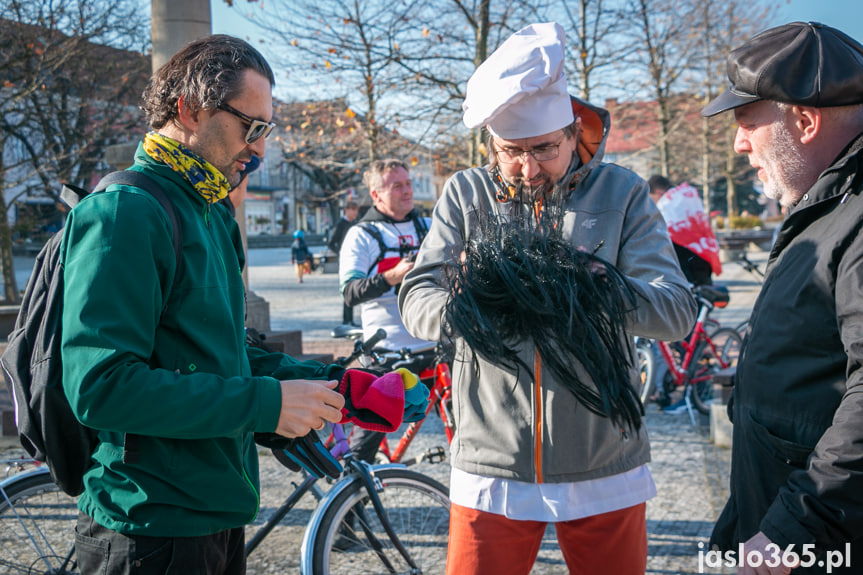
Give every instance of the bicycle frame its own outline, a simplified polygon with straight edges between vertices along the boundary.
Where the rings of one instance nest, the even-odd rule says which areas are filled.
[[[319,501],[324,498],[325,492],[316,485],[319,478],[308,474],[304,474],[305,478],[286,499],[284,502],[245,545],[245,555],[248,556],[261,542],[282,520],[294,507],[306,493],[311,492]],[[333,425],[332,433],[335,444],[329,451],[335,458],[341,459],[351,452],[342,425]]]
[[[430,400],[425,413],[425,417],[419,421],[410,423],[395,448],[391,451],[385,436],[381,442],[380,450],[392,463],[400,463],[413,439],[420,429],[425,419],[435,407],[439,406],[439,412],[444,425],[447,441],[451,442],[454,434],[453,417],[450,408],[451,384],[450,366],[446,363],[436,363],[434,370],[428,369],[423,371],[419,376],[421,380],[427,380],[430,376],[434,376],[434,384],[430,392]],[[433,452],[420,456],[414,461],[408,463],[414,463],[426,458],[431,462],[435,463],[443,460],[445,456],[441,447]]]
[[[386,464],[373,466],[365,462],[348,455],[345,460],[347,468],[351,471],[353,476],[339,481],[329,490],[321,502],[310,520],[309,525],[318,520],[322,510],[327,508],[331,502],[358,477],[368,494],[375,511],[381,519],[386,532],[395,548],[413,569],[418,568],[410,555],[401,543],[397,535],[392,529],[385,509],[382,505],[378,496],[379,482],[374,476],[375,470],[405,467],[400,464]],[[313,562],[311,541],[309,539],[310,530],[307,528],[301,547],[301,558],[302,564],[309,564]],[[382,562],[388,567],[390,572],[395,572],[387,558],[382,552],[382,546],[372,533],[363,527],[364,535],[369,538],[372,545]],[[367,524],[366,520],[360,515],[361,526]]]
[[[696,297],[699,304],[699,312],[695,326],[688,340],[679,342],[685,353],[679,365],[675,360],[669,342],[661,341],[657,342],[664,360],[667,365],[677,387],[688,383],[690,388],[696,384],[707,380],[711,376],[690,379],[687,383],[686,377],[687,372],[699,343],[705,342],[709,345],[711,352],[718,360],[722,368],[726,368],[729,364],[717,353],[717,349],[705,327],[709,320],[708,316],[715,307],[723,307],[727,302],[727,297],[715,304],[696,290]]]
[[[346,472],[326,494],[316,485],[319,478],[306,474],[303,480],[276,511],[245,545],[245,556],[251,554],[305,494],[312,491],[319,500],[318,511],[326,508],[335,496],[355,481],[359,481],[366,491],[375,511],[391,543],[412,569],[417,569],[415,562],[400,540],[389,521],[387,512],[378,495],[379,483],[374,477],[375,470],[399,467],[405,467],[396,463],[383,466],[374,466],[352,457],[347,438],[341,425],[333,425],[335,445],[329,450],[334,457],[343,459]],[[383,546],[370,530],[364,528],[364,533],[377,553],[383,564],[393,573],[392,566],[382,550]],[[362,512],[358,512],[361,526],[369,525]],[[303,549],[308,545],[304,536]]]

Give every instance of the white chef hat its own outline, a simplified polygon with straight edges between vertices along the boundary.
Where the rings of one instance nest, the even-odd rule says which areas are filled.
[[[463,121],[469,129],[486,125],[495,136],[506,139],[529,138],[553,132],[571,124],[574,119],[570,97],[567,91],[564,69],[565,33],[559,24],[552,22],[529,25],[515,33],[478,67],[468,82],[465,101],[462,106],[464,111]]]

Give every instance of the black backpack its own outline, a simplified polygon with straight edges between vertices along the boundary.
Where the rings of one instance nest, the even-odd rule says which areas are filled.
[[[81,424],[73,414],[62,385],[62,369],[60,352],[63,285],[63,275],[60,263],[60,245],[63,235],[61,231],[54,234],[38,254],[25,291],[14,329],[8,338],[8,345],[0,360],[5,378],[12,391],[16,424],[22,446],[34,459],[47,463],[53,479],[67,495],[77,496],[83,491],[83,476],[90,465],[90,457],[98,443],[98,432]],[[176,286],[182,270],[182,230],[172,201],[152,179],[137,171],[120,171],[109,174],[98,183],[94,193],[116,184],[130,185],[147,191],[157,199],[171,221],[175,254],[178,268],[173,282]],[[89,192],[66,184],[61,193],[61,199],[71,208]],[[127,434],[124,460],[133,461],[137,455],[135,436]]]

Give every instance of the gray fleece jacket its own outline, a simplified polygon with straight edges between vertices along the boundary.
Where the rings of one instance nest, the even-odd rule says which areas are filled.
[[[606,477],[627,471],[650,461],[649,442],[644,425],[638,433],[618,428],[610,419],[591,413],[549,370],[542,370],[532,341],[522,341],[519,354],[526,364],[534,367],[535,378],[523,370],[518,374],[478,358],[479,370],[474,369],[473,356],[458,340],[452,369],[454,408],[457,431],[451,445],[452,465],[469,473],[539,483],[571,482]],[[576,179],[565,205],[564,231],[574,245],[591,250],[601,245],[596,254],[616,266],[630,281],[637,294],[637,307],[627,318],[627,330],[633,335],[664,340],[684,339],[694,323],[698,309],[677,261],[664,221],[648,195],[646,181],[620,166],[601,162],[610,122],[607,112],[573,99],[574,111],[585,120],[583,125],[596,127],[581,134],[590,152],[583,146],[560,185],[565,189]],[[415,268],[405,277],[399,296],[400,311],[408,331],[418,338],[439,340],[448,290],[443,266],[456,261],[477,228],[477,214],[508,214],[513,205],[495,200],[496,186],[486,169],[475,168],[458,172],[449,179],[435,208],[431,228],[418,254]],[[581,365],[573,365],[573,372],[585,376]],[[637,376],[633,368],[630,383],[634,386]]]

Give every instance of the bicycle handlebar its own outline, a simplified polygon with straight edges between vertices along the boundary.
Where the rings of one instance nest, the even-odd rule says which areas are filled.
[[[748,259],[745,253],[741,253],[738,258],[737,263],[747,271],[756,275],[763,279],[764,278],[764,274],[760,269],[757,264]]]
[[[374,356],[374,347],[386,338],[387,334],[385,330],[380,328],[367,340],[357,339],[355,343],[353,352],[349,356],[336,359],[336,363],[342,366],[347,366],[355,360],[364,355],[369,356]]]
[[[371,338],[363,343],[361,347],[362,354],[369,355],[376,345],[387,337],[387,334],[385,330],[380,327]]]

